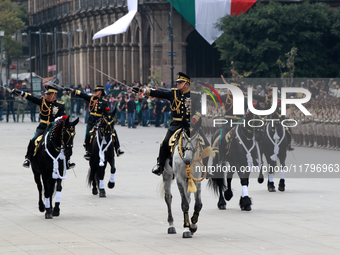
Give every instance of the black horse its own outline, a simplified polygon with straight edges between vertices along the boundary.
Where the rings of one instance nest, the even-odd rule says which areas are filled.
[[[219,196],[218,207],[220,209],[226,209],[226,200],[228,201],[232,198],[233,194],[231,187],[231,183],[233,175],[236,171],[238,173],[242,187],[242,195],[240,199],[240,210],[251,211],[251,200],[248,194],[249,176],[254,167],[261,167],[261,157],[259,144],[263,138],[263,123],[256,118],[250,111],[242,121],[232,128],[223,139],[226,139],[226,148],[219,147],[220,131],[217,131],[212,138],[213,149],[216,155],[213,161],[214,173],[215,177],[210,179],[208,183]],[[227,180],[227,186],[225,182],[225,177]]]
[[[90,167],[89,172],[87,177],[89,186],[93,185],[92,186],[92,194],[97,196],[98,192],[98,185],[99,187],[99,197],[106,197],[106,192],[104,188],[104,181],[105,169],[108,162],[111,167],[111,174],[110,179],[108,183],[108,188],[112,189],[115,185],[114,179],[116,170],[115,166],[114,149],[114,143],[116,139],[114,129],[114,116],[116,112],[116,108],[110,113],[108,108],[98,123],[94,128],[92,132],[92,146],[91,157],[89,163]]]
[[[66,176],[66,163],[72,154],[73,141],[75,134],[75,127],[80,119],[78,118],[71,123],[68,116],[64,116],[56,119],[54,123],[49,125],[40,140],[40,143],[31,161],[31,166],[39,193],[39,211],[44,212],[46,208],[45,219],[51,219],[55,216],[59,216],[60,212],[60,198],[62,187],[61,185],[62,181]],[[56,197],[55,206],[52,213],[52,198],[52,197],[56,188]],[[45,204],[43,203],[42,196],[42,187],[44,187]]]
[[[280,180],[278,190],[281,191],[285,191],[285,187],[284,170],[288,147],[288,141],[287,132],[289,132],[288,128],[283,127],[281,123],[283,117],[276,111],[271,115],[271,119],[276,119],[281,121],[270,122],[266,125],[264,134],[264,138],[261,145],[261,152],[265,155],[268,167],[264,166],[262,167],[258,178],[258,182],[262,183],[264,178],[263,175],[263,168],[267,167],[266,168],[266,172],[268,172],[268,178],[267,187],[269,192],[276,192],[273,177],[273,172],[280,172]],[[280,166],[277,166],[277,159],[281,160],[280,161]]]

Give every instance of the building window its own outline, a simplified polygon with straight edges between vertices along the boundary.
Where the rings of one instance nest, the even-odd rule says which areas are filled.
[[[108,6],[108,0],[102,0],[102,6],[103,8],[107,8]]]
[[[64,11],[63,12],[63,16],[66,16],[67,14],[67,3],[64,3],[63,9]]]
[[[54,6],[53,9],[53,18],[56,18],[56,6]]]
[[[122,6],[122,0],[118,0],[118,6]]]
[[[62,14],[62,5],[59,5],[58,8],[58,18],[61,18]]]
[[[86,0],[82,0],[81,6],[81,10],[84,11],[86,10]]]
[[[93,9],[93,5],[92,0],[88,0],[88,9],[91,10]]]
[[[115,4],[114,0],[109,0],[109,5],[110,7],[114,7],[115,5]]]
[[[99,0],[95,0],[95,4],[94,8],[97,9],[99,9]]]
[[[77,12],[79,9],[79,1],[77,0],[75,0],[75,11]]]

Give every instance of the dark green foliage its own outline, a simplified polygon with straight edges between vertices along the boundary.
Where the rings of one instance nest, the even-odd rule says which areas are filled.
[[[289,52],[294,47],[298,48],[298,53],[295,59],[295,77],[334,77],[340,75],[340,63],[339,59],[340,55],[340,10],[335,11],[331,11],[327,5],[320,3],[312,4],[308,2],[301,4],[293,4],[285,5],[275,2],[268,4],[258,4],[252,9],[248,13],[237,16],[226,16],[221,18],[217,26],[224,33],[216,41],[217,47],[221,53],[221,59],[225,61],[225,73],[230,77],[231,61],[234,61],[234,66],[240,73],[243,70],[252,71],[252,77],[280,77],[281,75],[277,64],[278,59],[285,60],[285,54]]]

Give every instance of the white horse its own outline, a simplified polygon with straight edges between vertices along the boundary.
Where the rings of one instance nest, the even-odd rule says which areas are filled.
[[[185,131],[181,129],[177,134],[179,138],[174,150],[172,162],[172,168],[169,164],[169,159],[167,159],[165,166],[165,170],[163,173],[163,182],[165,195],[165,199],[168,209],[168,221],[169,225],[168,230],[168,234],[175,234],[176,230],[173,223],[173,219],[171,207],[172,200],[171,187],[172,178],[175,176],[182,201],[181,205],[184,216],[184,229],[182,237],[185,238],[191,238],[197,229],[197,223],[200,211],[202,207],[201,194],[201,182],[206,176],[206,172],[202,162],[203,158],[214,155],[210,146],[204,149],[203,148],[203,141],[198,133],[194,131],[191,132],[191,137],[189,137]],[[190,193],[194,193],[195,201],[194,211],[190,224],[189,216]]]

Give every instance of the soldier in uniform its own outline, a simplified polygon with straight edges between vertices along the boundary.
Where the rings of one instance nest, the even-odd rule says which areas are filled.
[[[46,89],[45,96],[41,96],[40,98],[32,96],[31,94],[20,90],[14,89],[13,88],[12,93],[16,95],[21,96],[27,100],[39,106],[40,116],[40,122],[33,137],[30,141],[28,146],[27,151],[23,165],[24,167],[29,168],[31,159],[34,153],[35,143],[36,138],[43,134],[47,127],[51,123],[58,117],[65,115],[64,103],[56,100],[57,92],[59,91],[59,87],[52,85],[46,85],[45,88]],[[67,159],[67,168],[73,168],[76,164]]]
[[[152,170],[152,174],[153,173],[159,176],[163,173],[164,168],[166,159],[170,156],[169,138],[179,129],[183,127],[189,132],[189,124],[187,127],[182,120],[184,119],[190,122],[190,111],[189,107],[190,103],[190,77],[179,71],[176,82],[177,84],[177,88],[173,88],[169,90],[142,89],[138,87],[133,87],[132,91],[137,93],[141,92],[148,96],[167,99],[170,101],[170,106],[172,113],[173,119],[161,144],[158,158],[157,159],[157,167]],[[204,140],[206,145],[210,145],[209,144],[202,131],[200,131],[200,135],[202,136]],[[199,115],[198,113],[197,117],[196,121],[198,121]]]
[[[105,93],[104,87],[101,85],[97,85],[94,90],[94,95],[89,95],[85,93],[80,90],[75,90],[71,88],[69,90],[77,96],[89,102],[89,107],[90,115],[88,119],[86,130],[85,140],[84,145],[86,152],[84,156],[85,160],[89,160],[91,155],[90,153],[91,149],[90,136],[90,132],[100,119],[105,111],[103,110],[110,106],[108,102],[104,97]],[[120,149],[120,145],[116,131],[114,129],[115,140],[114,145],[116,152],[117,156],[121,155],[125,152]]]

